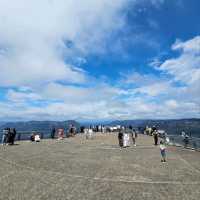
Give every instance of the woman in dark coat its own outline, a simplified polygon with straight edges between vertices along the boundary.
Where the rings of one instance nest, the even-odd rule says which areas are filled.
[[[16,129],[14,127],[11,131],[11,137],[10,144],[13,145],[14,145],[14,143],[16,135]]]
[[[118,134],[119,146],[122,147],[123,147],[123,133],[121,129]]]
[[[55,137],[56,130],[54,126],[51,132],[51,138],[54,139]]]
[[[6,139],[7,141],[6,142],[7,144],[11,144],[12,138],[12,133],[10,128],[8,128],[7,136]]]

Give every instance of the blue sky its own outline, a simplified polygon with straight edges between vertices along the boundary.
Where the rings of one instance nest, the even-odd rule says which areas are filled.
[[[68,119],[85,120],[144,119],[154,118],[159,119],[200,117],[200,17],[199,12],[200,4],[199,0],[117,0],[113,3],[106,0],[88,0],[75,2],[71,0],[46,0],[42,1],[36,0],[28,2],[24,0],[18,0],[14,2],[0,0],[0,70],[0,120],[64,120]]]

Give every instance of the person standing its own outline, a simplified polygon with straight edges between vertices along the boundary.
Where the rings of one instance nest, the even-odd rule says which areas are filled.
[[[154,145],[156,145],[157,147],[158,143],[158,133],[156,129],[153,133],[154,141]]]
[[[163,141],[161,139],[160,144],[160,148],[161,158],[161,162],[166,162],[166,147]]]
[[[30,141],[33,142],[35,141],[35,134],[33,132],[30,137]]]
[[[11,131],[10,136],[10,144],[13,145],[14,145],[14,143],[16,135],[16,129],[14,128],[12,129],[11,129],[10,133]]]
[[[186,133],[184,140],[183,139],[184,143],[184,148],[187,148],[189,143],[189,137]]]
[[[10,128],[8,128],[8,130],[6,140],[7,145],[11,144],[12,133]]]
[[[56,130],[54,126],[51,132],[51,138],[54,139],[55,138],[55,134]]]
[[[2,145],[6,145],[7,140],[8,130],[7,129],[3,129],[2,141]]]
[[[136,146],[136,142],[137,134],[134,128],[131,132],[131,136],[133,143],[134,146]]]
[[[88,131],[88,138],[91,139],[93,138],[93,129],[91,127]]]
[[[120,130],[118,134],[118,138],[120,148],[121,147],[123,147],[123,133],[121,129]]]
[[[64,139],[64,129],[60,128],[56,131],[58,131],[58,140],[60,140]]]
[[[126,129],[123,134],[123,147],[129,147],[130,145],[130,136],[129,138],[130,131],[129,133],[127,129]]]

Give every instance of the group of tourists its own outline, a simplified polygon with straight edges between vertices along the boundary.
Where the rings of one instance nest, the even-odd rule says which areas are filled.
[[[158,145],[158,141],[159,133],[156,127],[157,126],[149,127],[147,126],[144,131],[144,134],[151,136],[153,136],[154,140],[154,145],[158,146],[156,145]]]
[[[40,142],[41,138],[39,134],[37,133],[32,133],[30,137],[30,141],[33,142]]]
[[[60,128],[56,129],[54,126],[51,131],[51,133],[50,137],[53,139],[57,138],[57,139],[61,140],[64,139],[65,135],[65,131],[64,128]],[[66,131],[66,137],[74,137],[76,135],[77,131],[77,129],[74,125],[70,125],[68,131]]]
[[[14,145],[14,143],[16,135],[16,129],[14,128],[6,128],[4,129],[3,130],[2,141],[2,145]]]
[[[136,145],[136,140],[138,136],[137,133],[137,131],[130,126],[131,127],[121,127],[118,133],[118,137],[119,145],[121,148],[125,148],[130,146],[131,144],[132,143],[135,147]],[[166,162],[166,149],[165,140],[161,139],[160,142],[160,146],[159,146],[161,157],[161,162]],[[153,136],[154,140],[154,145],[157,146],[158,144],[158,138],[159,134],[156,127],[154,125],[153,127],[147,130],[147,131],[151,130],[150,131],[148,135],[149,135]]]
[[[157,146],[159,141],[158,139],[159,137],[159,133],[156,127],[157,126],[149,127],[147,126],[145,130],[144,129],[144,133],[148,135],[153,136],[154,140],[154,145]],[[160,147],[159,145],[161,156],[161,162],[166,162],[166,145],[164,145],[170,141],[168,141],[169,139],[164,133],[163,137],[164,138],[160,140]]]
[[[101,125],[90,125],[89,128],[90,130],[91,128],[92,132],[97,132],[104,133],[108,130],[107,129],[104,125],[99,124]]]
[[[131,146],[131,145],[136,146],[136,141],[138,136],[137,131],[130,126],[128,127],[120,127],[119,131],[118,132],[118,139],[119,145],[121,148],[125,148]],[[14,128],[6,128],[3,130],[2,141],[2,145],[13,145],[15,140],[16,134],[16,129]],[[154,126],[150,128],[148,127],[147,126],[144,132],[148,135],[149,135],[153,136],[154,140],[154,145],[157,146],[158,144],[158,138],[159,134],[156,127]],[[53,128],[52,127],[51,134],[51,138],[54,139],[55,137],[60,140],[65,138],[65,134],[64,129],[62,128],[57,129]],[[88,128],[83,130],[86,136],[86,139],[93,139],[93,133],[97,130],[101,132],[102,131],[104,127],[100,126],[94,130],[93,127]],[[160,143],[161,162],[166,162],[166,148],[165,141],[161,140]],[[39,134],[35,132],[31,134],[30,139],[31,142],[40,142],[41,138]],[[72,125],[71,125],[68,130],[66,134],[66,137],[73,136],[76,134],[76,127]]]
[[[119,131],[118,136],[119,146],[125,148],[130,146],[131,144],[131,140],[132,142],[132,143],[135,147],[136,145],[137,133],[135,129],[132,129],[130,126],[129,128],[121,127],[121,129]]]

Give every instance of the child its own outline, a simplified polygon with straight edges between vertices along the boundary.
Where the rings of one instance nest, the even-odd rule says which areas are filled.
[[[161,162],[166,162],[166,147],[163,141],[161,139],[160,143],[160,147],[161,157],[162,157]]]

